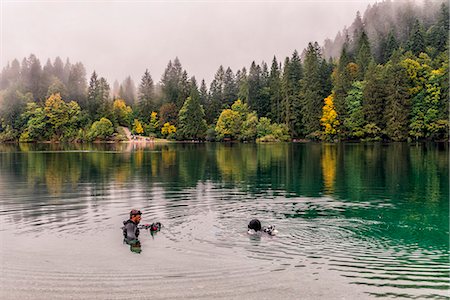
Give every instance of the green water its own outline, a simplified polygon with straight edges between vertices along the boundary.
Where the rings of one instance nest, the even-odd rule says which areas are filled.
[[[245,144],[83,145],[0,145],[1,277],[2,299],[26,298],[123,299],[131,295],[162,298],[220,298],[259,299],[284,298],[324,299],[421,298],[449,299],[449,152],[447,144],[343,144],[335,145],[307,143],[261,145]],[[164,229],[153,237],[145,233],[141,236],[142,252],[137,255],[121,242],[120,226],[132,207],[144,211],[143,222],[162,221]],[[279,232],[277,236],[247,236],[246,229],[247,222],[257,216],[264,225],[275,224]],[[130,291],[126,284],[131,265],[140,267],[134,272],[142,279]]]

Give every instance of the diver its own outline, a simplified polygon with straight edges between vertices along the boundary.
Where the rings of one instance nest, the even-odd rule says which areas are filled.
[[[271,225],[262,227],[261,224],[261,223],[258,219],[254,219],[250,221],[248,225],[248,234],[252,235],[257,234],[261,233],[259,232],[264,232],[272,236],[276,235],[279,232],[275,229],[275,225]]]
[[[139,233],[139,229],[138,225],[141,220],[141,215],[142,215],[141,211],[134,209],[130,211],[130,218],[122,223],[125,225],[121,228],[123,229],[124,243],[126,243],[131,246],[130,247],[131,251],[134,252],[140,253],[140,243],[138,239]],[[139,251],[133,251],[134,248],[139,248]]]

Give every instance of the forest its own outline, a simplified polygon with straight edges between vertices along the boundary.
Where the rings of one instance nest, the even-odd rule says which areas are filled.
[[[103,76],[94,71],[88,80],[83,62],[72,63],[68,58],[64,61],[59,57],[47,60],[44,66],[34,54],[20,60],[14,59],[2,69],[0,83],[0,142],[32,142],[47,141],[58,142],[121,141],[127,139],[122,127],[128,127],[135,135],[176,140],[237,141],[269,142],[299,140],[336,141],[441,141],[449,139],[449,49],[449,10],[447,2],[429,2],[424,3],[383,1],[369,6],[362,16],[358,13],[351,26],[340,31],[334,40],[327,39],[323,46],[311,41],[301,53],[296,50],[282,61],[273,56],[271,63],[252,61],[250,66],[234,71],[229,67],[220,66],[208,88],[205,80],[198,81],[185,70],[178,58],[169,61],[160,81],[156,83],[147,69],[137,85],[129,75],[120,85],[116,80],[111,86]]]

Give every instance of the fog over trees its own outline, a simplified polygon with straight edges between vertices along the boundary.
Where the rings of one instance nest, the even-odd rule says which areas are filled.
[[[159,81],[152,78],[152,69],[148,67],[139,79],[125,74],[123,82],[117,81],[111,86],[105,77],[95,71],[87,75],[83,63],[60,58],[48,59],[43,66],[40,59],[33,54],[21,60],[15,58],[2,69],[0,84],[1,93],[0,104],[0,141],[85,141],[97,139],[123,139],[123,135],[116,127],[120,125],[130,127],[135,134],[184,140],[188,139],[260,141],[281,141],[291,139],[334,140],[388,140],[392,141],[448,139],[448,4],[444,2],[428,2],[424,4],[385,1],[368,7],[364,14],[358,13],[351,25],[338,33],[334,40],[326,40],[323,46],[313,40],[300,52],[294,49],[291,55],[285,58],[267,57],[269,63],[253,61],[235,70],[228,66],[219,65],[210,84],[204,79],[199,80],[185,69],[177,56],[169,61]],[[66,121],[63,128],[55,119],[55,115]],[[427,5],[426,12],[421,6]]]

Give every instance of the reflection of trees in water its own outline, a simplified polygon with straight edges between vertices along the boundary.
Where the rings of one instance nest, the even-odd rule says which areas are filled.
[[[0,145],[0,168],[3,181],[16,178],[20,183],[25,177],[32,195],[43,195],[42,184],[46,186],[46,193],[58,197],[68,191],[76,191],[81,181],[89,184],[91,199],[107,195],[109,191],[106,185],[114,183],[123,188],[130,182],[140,182],[144,193],[151,193],[155,183],[164,183],[158,186],[170,192],[196,187],[198,183],[208,181],[232,188],[236,187],[251,194],[277,193],[310,197],[318,197],[323,191],[342,201],[377,203],[390,200],[391,207],[365,207],[349,209],[342,212],[345,216],[375,220],[382,218],[428,224],[449,224],[442,219],[442,211],[448,211],[448,190],[449,186],[448,155],[448,145],[424,144],[417,145],[401,144],[347,144],[330,145],[312,144],[231,144],[180,144],[152,145],[152,149],[139,147],[130,152],[124,151],[129,146],[93,145],[77,145],[79,152],[57,152],[68,146],[34,144]]]
[[[325,192],[331,194],[333,193],[336,176],[336,170],[337,146],[333,144],[323,144],[323,151],[321,160],[323,177]]]
[[[241,145],[237,144],[235,145],[219,145],[216,149],[216,162],[221,176],[227,181],[236,182],[240,182],[254,175],[257,169],[257,157],[254,145]]]

